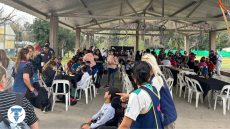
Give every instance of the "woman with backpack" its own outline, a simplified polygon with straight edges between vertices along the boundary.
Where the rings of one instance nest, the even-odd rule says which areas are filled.
[[[29,50],[25,48],[22,48],[18,53],[17,58],[15,63],[15,67],[13,68],[14,74],[14,82],[12,90],[12,92],[17,92],[22,93],[29,101],[32,93],[34,92],[34,88],[32,84],[31,86],[31,82],[33,82],[33,71],[30,61],[29,63],[30,55]]]
[[[160,103],[159,93],[157,89],[149,83],[148,82],[150,75],[150,71],[151,69],[147,62],[142,61],[138,61],[140,62],[136,62],[133,68],[133,76],[132,74],[133,79],[137,86],[138,87],[133,87],[134,91],[130,94],[130,98],[128,102],[128,106],[126,110],[125,115],[121,124],[118,129],[162,129],[163,127],[161,110],[160,109],[161,106]]]

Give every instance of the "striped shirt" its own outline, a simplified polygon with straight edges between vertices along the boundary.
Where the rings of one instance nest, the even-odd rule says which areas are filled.
[[[8,119],[7,112],[8,114],[8,109],[15,105],[16,99],[16,94],[11,92],[4,91],[0,91],[0,111],[2,116],[6,119]],[[37,118],[33,107],[28,100],[24,97],[23,99],[23,103],[22,107],[25,111],[26,115],[24,121],[28,126],[29,126],[33,125],[37,120],[38,122],[38,118]]]

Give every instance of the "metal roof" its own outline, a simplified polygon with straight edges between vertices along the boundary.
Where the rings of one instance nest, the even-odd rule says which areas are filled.
[[[187,18],[189,19],[177,20],[173,20],[177,22],[184,23],[204,24],[204,23],[212,25],[215,24],[215,30],[219,31],[222,30],[226,30],[226,26],[217,0],[0,0],[0,2],[13,7],[19,10],[30,14],[40,18],[49,21],[49,16],[59,16],[59,26],[61,26],[72,30],[76,28],[80,28],[82,32],[86,32],[97,31],[106,30],[110,29],[110,23],[124,23],[134,22],[138,20],[134,17],[142,16],[149,17],[149,18],[162,17],[163,14],[166,18],[171,16],[171,19],[180,18]],[[200,33],[199,30],[185,30],[181,27],[178,31],[179,33],[191,35]],[[130,19],[123,19],[115,18],[118,16],[130,16]],[[175,26],[166,26],[169,31],[175,30]],[[149,11],[148,9],[153,6],[154,11]],[[152,22],[155,20],[144,20],[147,22]],[[162,13],[162,8],[164,8],[164,13]],[[162,2],[162,1],[164,1],[164,7]],[[197,20],[190,20],[194,18]],[[145,21],[142,19],[140,22]],[[165,22],[168,20],[164,20]],[[222,18],[223,20],[219,19]],[[135,15],[138,14],[138,16]]]

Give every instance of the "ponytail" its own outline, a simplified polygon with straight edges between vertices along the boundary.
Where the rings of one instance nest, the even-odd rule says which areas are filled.
[[[17,58],[15,64],[15,73],[17,73],[18,69],[19,66],[22,60],[28,61],[27,60],[25,54],[28,54],[29,52],[29,50],[25,48],[24,48],[20,49],[20,50],[17,55]]]

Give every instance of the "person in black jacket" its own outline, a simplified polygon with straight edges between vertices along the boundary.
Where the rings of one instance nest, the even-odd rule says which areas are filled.
[[[54,61],[50,61],[49,64],[47,64],[44,68],[43,66],[42,72],[44,76],[44,82],[45,82],[47,87],[51,87],[53,81],[57,70],[57,63]]]
[[[215,66],[217,62],[217,58],[213,50],[210,51],[209,60],[212,61]]]
[[[193,60],[193,58],[189,58],[188,65],[190,69],[194,69],[194,73],[195,71],[197,73],[199,69],[197,68],[199,67],[195,66],[195,64]]]

